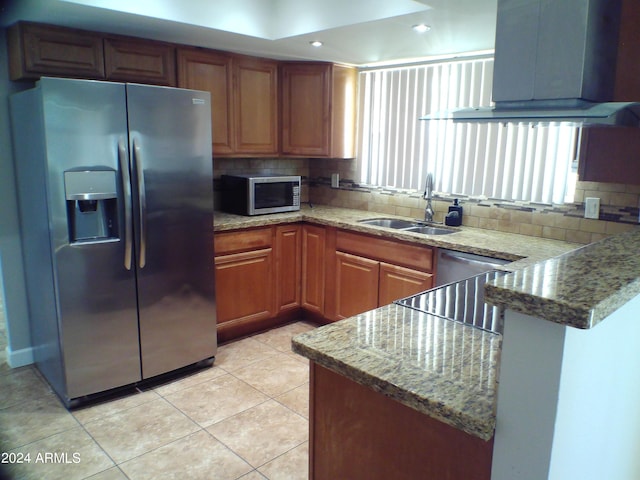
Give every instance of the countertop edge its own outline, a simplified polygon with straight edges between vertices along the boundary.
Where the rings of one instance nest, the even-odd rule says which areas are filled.
[[[292,351],[346,378],[398,402],[432,418],[484,441],[490,441],[495,431],[495,408],[490,416],[481,420],[477,417],[455,410],[443,403],[426,398],[422,398],[403,388],[344,362],[328,354],[308,346],[295,337],[292,338]],[[471,326],[467,328],[475,328]]]
[[[514,271],[510,274],[485,284],[485,300],[489,303],[555,323],[582,329],[593,328],[622,306],[640,294],[640,257],[631,253],[640,250],[640,227],[628,232],[616,235]]]

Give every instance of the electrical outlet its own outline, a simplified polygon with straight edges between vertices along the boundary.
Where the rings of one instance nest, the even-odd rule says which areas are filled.
[[[586,197],[585,200],[585,209],[584,218],[597,219],[599,218],[600,204],[600,198],[594,197]]]
[[[339,188],[339,173],[332,173],[331,178],[331,187],[334,188]]]

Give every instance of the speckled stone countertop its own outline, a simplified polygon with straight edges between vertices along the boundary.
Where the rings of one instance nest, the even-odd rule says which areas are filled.
[[[327,368],[398,401],[418,411],[484,440],[489,440],[493,435],[495,424],[495,404],[501,335],[397,305],[392,304],[295,336],[292,343],[294,351]]]
[[[492,438],[495,426],[495,402],[501,335],[397,305],[390,305],[325,326],[293,338],[294,351],[352,380],[369,387],[421,412],[484,440]],[[504,269],[511,271],[526,267],[578,248],[577,244],[467,227],[457,228],[454,234],[437,236],[421,234],[362,224],[359,220],[393,216],[364,211],[323,206],[305,207],[298,212],[249,217],[216,212],[213,225],[216,232],[304,221],[410,242],[510,260]]]
[[[616,310],[640,293],[640,226],[633,231],[613,236],[562,255],[524,267],[485,285],[485,301],[556,323],[584,329],[592,328]]]
[[[264,215],[251,217],[215,212],[214,219],[214,230],[218,232],[238,229],[304,221],[351,230],[378,236],[413,242],[419,244],[450,249],[514,261],[506,269],[517,269],[561,254],[579,247],[580,245],[561,241],[468,227],[446,227],[457,230],[455,234],[443,235],[427,235],[358,223],[360,220],[385,217],[400,218],[395,216],[366,211],[325,206],[315,206],[311,208],[305,205],[298,212]]]

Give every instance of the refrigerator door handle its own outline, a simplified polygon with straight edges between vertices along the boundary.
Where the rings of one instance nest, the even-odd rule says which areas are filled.
[[[125,146],[123,142],[119,140],[118,145],[118,158],[121,174],[123,193],[124,209],[125,239],[125,243],[124,266],[127,270],[131,270],[132,258],[132,242],[131,197],[131,187],[129,171],[129,165]]]
[[[136,172],[139,209],[139,216],[140,222],[139,229],[140,235],[138,261],[139,268],[144,268],[146,264],[146,197],[144,175],[141,157],[141,151],[135,139],[133,141],[133,158]]]

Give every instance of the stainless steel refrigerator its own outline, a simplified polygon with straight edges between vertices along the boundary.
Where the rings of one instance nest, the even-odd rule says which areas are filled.
[[[72,79],[42,78],[34,88],[11,96],[10,101],[21,226],[32,341],[36,365],[69,408],[97,393],[132,384],[194,364],[210,364],[217,351],[214,281],[212,161],[209,93],[164,87]]]

